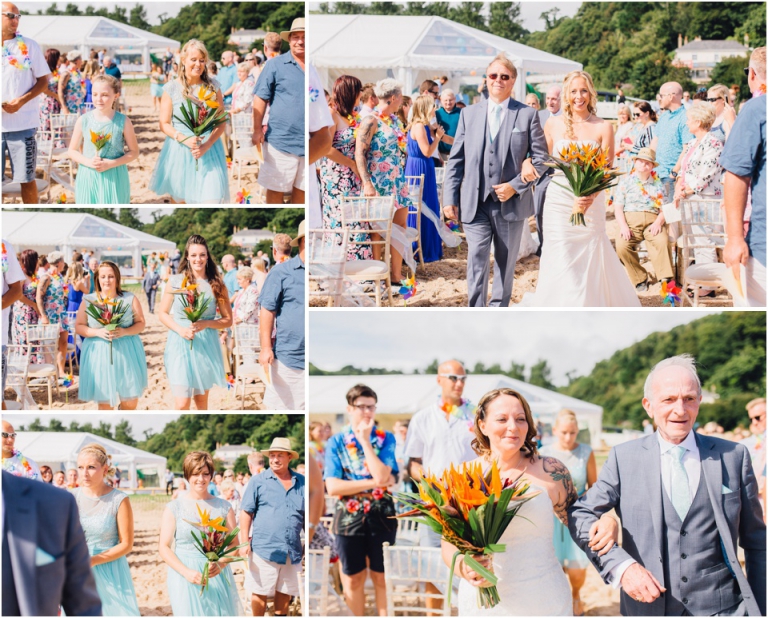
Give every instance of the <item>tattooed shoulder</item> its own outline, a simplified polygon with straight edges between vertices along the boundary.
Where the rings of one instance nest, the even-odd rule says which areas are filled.
[[[557,501],[553,501],[555,514],[563,523],[567,525],[567,509],[577,500],[577,494],[570,473],[567,468],[562,462],[555,458],[549,457],[542,457],[542,464],[544,472],[549,475],[558,487],[558,497]]]

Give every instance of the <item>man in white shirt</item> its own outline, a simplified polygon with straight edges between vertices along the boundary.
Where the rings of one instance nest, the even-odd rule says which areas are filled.
[[[538,112],[541,126],[543,127],[550,116],[558,116],[561,112],[561,87],[557,85],[549,88],[546,93],[545,98],[545,109],[543,109]]]
[[[308,70],[309,89],[309,107],[308,128],[310,136],[309,143],[309,162],[310,168],[308,214],[309,224],[310,229],[322,229],[322,207],[315,163],[329,152],[332,147],[334,122],[329,108],[323,95],[322,81],[311,63]]]
[[[50,70],[37,42],[18,33],[20,15],[18,7],[10,2],[2,2],[2,27],[3,52],[2,87],[2,169],[4,174],[6,150],[10,158],[13,181],[20,183],[23,203],[38,203],[37,185],[35,181],[36,145],[35,136],[39,123],[39,107],[37,98],[46,88]]]
[[[12,475],[22,477],[33,480],[43,481],[39,466],[36,462],[25,456],[15,448],[15,439],[17,435],[13,426],[8,421],[2,420],[2,469]]]
[[[379,102],[374,90],[376,85],[372,83],[367,83],[363,85],[360,96],[360,115],[361,119],[371,115],[374,111]]]
[[[10,243],[2,239],[3,282],[2,291],[2,386],[4,394],[7,371],[6,360],[8,340],[8,329],[11,311],[11,305],[22,297],[23,289],[24,274],[18,262],[15,249]],[[3,394],[2,409],[6,409]]]

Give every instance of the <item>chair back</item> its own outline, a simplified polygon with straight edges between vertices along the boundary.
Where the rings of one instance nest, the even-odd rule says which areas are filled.
[[[419,523],[415,521],[403,519],[397,519],[398,523],[397,540],[398,544],[411,545],[418,545],[419,541]]]
[[[331,513],[332,515],[335,511],[336,505],[339,499],[337,496],[325,495],[325,514]]]
[[[6,388],[22,389],[26,388],[29,370],[30,358],[30,349],[28,345],[11,344],[7,346],[7,373],[5,383]]]
[[[442,552],[440,548],[414,546],[410,547],[392,546],[388,543],[384,543],[383,550],[385,581],[387,600],[387,616],[404,615],[425,615],[439,612],[439,615],[451,616],[451,608],[446,601],[449,583],[449,569],[442,560]],[[426,607],[426,599],[439,599],[443,601],[441,610]],[[424,587],[425,583],[433,583],[443,593],[427,593]]]
[[[345,264],[347,260],[347,249],[349,238],[349,230],[345,228],[334,228],[332,229],[309,230],[308,238],[309,248],[309,280],[316,282],[316,286],[311,286],[309,296],[328,297],[333,305],[339,305],[343,287],[343,280]]]
[[[440,210],[442,211],[443,199],[443,193],[444,181],[447,165],[447,161],[443,166],[435,169],[435,176],[437,188],[438,197],[438,201],[440,206]]]
[[[70,139],[74,131],[75,124],[80,116],[77,114],[63,114],[51,114],[51,129],[53,133],[53,139],[57,141],[62,140],[66,143],[64,145],[68,147]]]
[[[30,354],[42,355],[46,363],[51,363],[55,364],[57,356],[60,327],[58,323],[45,325],[41,324],[27,324],[27,343]]]
[[[326,616],[330,591],[330,563],[331,549],[328,545],[320,549],[308,549],[306,553],[306,564],[308,585],[307,608],[307,615],[314,616]]]
[[[236,361],[238,365],[246,352],[250,355],[257,355],[260,351],[259,324],[248,324],[242,323],[233,325],[233,332]]]
[[[424,174],[417,176],[406,176],[411,204],[409,207],[409,213],[420,214],[422,205],[424,178]],[[421,220],[417,218],[417,225]]]
[[[723,249],[726,241],[722,208],[722,200],[716,199],[711,200],[696,198],[694,199],[680,200],[681,220],[681,235],[678,242],[682,249],[683,260],[680,266],[681,280],[685,269],[694,261],[694,249]]]
[[[356,197],[346,197],[342,199],[341,210],[342,228],[354,228],[354,231],[347,233],[349,245],[381,245],[383,249],[382,261],[386,264],[390,263],[391,240],[392,222],[395,210],[394,195],[390,196]],[[373,236],[378,235],[378,240]]]

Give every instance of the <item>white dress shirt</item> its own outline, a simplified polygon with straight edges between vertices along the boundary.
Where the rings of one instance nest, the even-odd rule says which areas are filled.
[[[508,112],[508,107],[511,96],[507,98],[497,105],[492,99],[488,98],[487,121],[490,129],[490,120],[495,110],[496,107],[501,107],[502,109],[500,116],[499,128],[499,132],[501,132],[501,127],[503,126],[504,120]]]

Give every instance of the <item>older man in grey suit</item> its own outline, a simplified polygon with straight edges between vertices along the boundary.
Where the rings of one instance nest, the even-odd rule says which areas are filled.
[[[58,616],[60,606],[68,616],[102,616],[101,603],[90,568],[90,558],[74,497],[68,492],[42,482],[16,477],[3,470],[2,475],[3,534],[2,541],[2,616]]]
[[[570,532],[608,583],[621,588],[621,614],[633,616],[688,615],[765,616],[766,606],[766,529],[759,501],[757,485],[747,448],[737,443],[698,434],[692,431],[701,399],[701,387],[692,356],[683,355],[666,359],[657,364],[646,379],[643,406],[658,428],[654,434],[613,447],[596,483],[568,511]],[[614,547],[601,558],[589,549],[589,530],[596,518],[615,507],[623,527],[623,547]],[[743,574],[737,555],[737,544],[744,548],[747,574]]]
[[[462,111],[450,156],[444,184],[446,217],[463,221],[468,245],[467,280],[469,306],[485,306],[488,287],[491,243],[493,243],[495,267],[490,306],[508,306],[511,298],[515,264],[526,221],[534,212],[531,184],[521,179],[522,165],[528,153],[532,153],[533,164],[539,173],[544,173],[547,151],[546,141],[535,110],[510,98],[518,72],[511,61],[503,53],[494,59],[487,69],[489,98]]]

